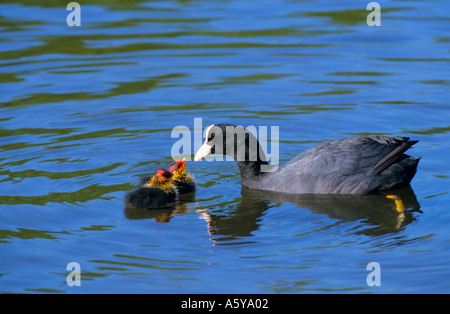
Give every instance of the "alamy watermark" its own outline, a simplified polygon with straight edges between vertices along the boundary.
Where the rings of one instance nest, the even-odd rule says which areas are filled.
[[[81,268],[79,263],[75,262],[71,262],[67,264],[66,270],[71,271],[67,276],[66,278],[66,282],[68,286],[81,286],[81,277],[80,279],[81,273]]]
[[[371,262],[367,264],[366,269],[368,271],[372,271],[367,275],[366,279],[366,282],[368,286],[381,286],[381,267],[379,263],[375,262]]]
[[[71,27],[74,26],[81,26],[81,6],[76,2],[71,2],[67,4],[66,10],[72,11],[67,15],[66,21],[67,25]]]
[[[367,4],[366,10],[371,11],[368,15],[366,19],[367,25],[372,27],[373,26],[381,26],[381,8],[379,3],[377,2],[371,2]]]

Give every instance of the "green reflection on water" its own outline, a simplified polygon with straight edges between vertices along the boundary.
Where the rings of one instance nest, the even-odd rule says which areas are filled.
[[[3,32],[8,33],[6,32],[22,31],[27,30],[27,26],[44,24],[44,23],[40,21],[26,20],[22,20],[8,19],[0,15],[0,32]]]
[[[119,162],[106,166],[97,168],[93,168],[86,170],[80,170],[68,172],[52,172],[39,170],[29,169],[21,171],[14,171],[6,170],[0,171],[0,175],[8,175],[9,178],[1,181],[15,181],[21,178],[44,177],[54,180],[74,178],[88,175],[95,174],[103,173],[111,171],[125,164],[124,162]]]
[[[59,239],[53,235],[51,234],[70,234],[69,232],[65,231],[58,232],[52,231],[39,230],[22,228],[17,228],[18,231],[6,230],[0,230],[0,238],[3,239],[16,238],[25,240],[38,238],[43,239],[49,239],[54,240]],[[1,241],[4,242],[10,242],[8,241]]]
[[[355,9],[334,11],[314,12],[303,12],[289,15],[295,17],[309,16],[310,17],[325,17],[330,19],[329,24],[350,25],[356,25],[360,24],[365,25],[368,14],[372,11],[366,10],[365,5],[360,5],[361,9]],[[392,12],[407,10],[411,10],[411,8],[388,8],[382,7],[382,13],[385,14]]]
[[[6,129],[0,128],[0,137],[5,137],[21,135],[48,135],[61,135],[70,134],[78,130],[78,128],[54,128],[50,129],[44,128],[26,128]]]
[[[392,73],[384,72],[367,71],[359,72],[349,72],[346,71],[342,72],[337,72],[329,73],[329,75],[342,76],[384,76],[393,75]]]
[[[33,288],[23,289],[30,292],[49,293],[51,294],[56,293],[65,293],[65,291],[63,290],[52,289],[46,288],[39,288],[31,289]]]
[[[23,81],[25,80],[22,78],[17,78],[18,74],[14,73],[0,73],[0,83],[11,83]]]
[[[30,204],[35,205],[45,205],[49,203],[64,203],[75,204],[82,203],[97,199],[107,200],[113,198],[104,196],[105,194],[122,191],[127,191],[132,189],[134,185],[126,183],[128,184],[120,184],[105,186],[96,184],[86,187],[74,192],[55,192],[40,196],[16,196],[0,195],[0,203],[6,205]]]
[[[185,49],[207,49],[224,48],[228,49],[245,48],[259,48],[304,47],[327,47],[331,44],[272,44],[261,42],[244,42],[187,44],[155,43],[149,43],[129,44],[110,47],[90,47],[85,41],[102,40],[111,40],[121,38],[129,39],[137,36],[125,35],[118,35],[114,36],[102,35],[73,35],[71,36],[55,36],[42,38],[43,44],[38,46],[33,46],[17,50],[11,50],[0,52],[0,59],[5,60],[36,56],[47,54],[87,55],[97,55],[112,54],[153,50],[159,50],[174,49],[182,51]]]
[[[171,79],[184,77],[184,74],[168,74],[130,82],[125,82],[111,83],[117,86],[102,93],[81,92],[63,93],[53,94],[55,93],[41,93],[26,95],[22,98],[0,103],[0,107],[10,107],[23,106],[46,103],[54,103],[72,100],[92,100],[137,93],[142,93],[157,87],[159,88],[166,87],[163,83]]]
[[[450,126],[446,126],[448,127],[432,127],[427,129],[411,130],[405,130],[406,133],[417,134],[429,135],[440,134],[444,134],[450,132]]]
[[[134,267],[155,269],[160,270],[198,270],[202,268],[196,267],[183,267],[163,266],[159,266],[145,263],[145,262],[160,263],[160,262],[165,263],[177,263],[185,264],[183,263],[196,264],[203,264],[205,263],[187,261],[167,260],[163,260],[140,257],[128,255],[119,255],[115,254],[114,256],[127,259],[138,260],[143,261],[143,263],[124,261],[99,260],[91,260],[88,262],[96,263],[112,265],[117,265]]]
[[[232,77],[228,77],[224,78],[221,82],[216,82],[201,84],[203,86],[226,85],[237,84],[256,84],[260,83],[261,80],[275,80],[286,76],[290,76],[292,75],[285,74],[263,73],[260,74],[256,74],[243,76]]]
[[[122,9],[129,8],[137,8],[141,9],[139,4],[148,2],[148,0],[135,0],[131,2],[130,1],[116,0],[89,0],[89,5],[113,6],[118,6]],[[61,0],[48,0],[44,1],[28,0],[5,0],[1,2],[4,3],[19,4],[30,6],[36,6],[52,8],[56,7],[57,8],[61,7]],[[62,2],[66,5],[69,2]]]
[[[352,90],[331,90],[329,91],[320,92],[314,93],[309,93],[301,94],[301,96],[319,96],[332,95],[336,95],[351,94],[355,92]]]

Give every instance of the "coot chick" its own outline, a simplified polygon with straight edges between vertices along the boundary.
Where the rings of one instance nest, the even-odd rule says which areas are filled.
[[[142,182],[139,188],[126,194],[125,199],[125,206],[129,208],[142,208],[153,209],[165,206],[175,202],[177,196],[175,187],[171,180],[172,175],[168,170],[160,169],[156,171],[154,176],[147,180]]]
[[[230,156],[236,160],[241,173],[242,184],[250,189],[267,190],[290,193],[355,194],[368,194],[407,186],[415,175],[419,159],[404,154],[411,146],[418,142],[402,136],[359,136],[339,139],[324,142],[301,153],[288,162],[279,166],[269,165],[260,144],[252,133],[242,127],[229,124],[212,125],[206,129],[206,140],[196,154],[194,160],[197,161],[209,154],[219,153]]]
[[[186,172],[186,162],[184,158],[180,161],[176,161],[169,166],[169,171],[172,175],[172,181],[175,186],[180,194],[183,194],[193,192],[195,189],[195,182],[193,176]]]

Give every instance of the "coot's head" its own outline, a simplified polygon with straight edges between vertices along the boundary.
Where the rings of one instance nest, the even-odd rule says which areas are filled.
[[[229,124],[213,124],[206,129],[205,134],[206,139],[204,143],[197,152],[194,158],[194,161],[198,161],[210,154],[220,154],[232,157],[239,162],[243,161],[248,162],[265,161],[265,157],[255,136],[247,129],[242,127]]]

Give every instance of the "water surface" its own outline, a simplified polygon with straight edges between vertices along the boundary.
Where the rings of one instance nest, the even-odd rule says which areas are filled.
[[[366,3],[353,1],[136,1],[132,4],[96,0],[81,6],[81,27],[68,27],[66,2],[3,1],[0,5],[0,291],[4,293],[269,293],[449,293],[450,232],[448,159],[449,153],[449,4],[445,1],[382,1],[381,27],[368,27]],[[410,154],[423,157],[411,186],[398,192],[408,209],[404,216],[396,213],[393,201],[383,197],[289,196],[241,189],[239,170],[234,162],[187,162],[199,185],[195,195],[181,200],[174,208],[156,211],[127,211],[123,206],[123,196],[135,187],[138,179],[172,163],[171,148],[178,139],[170,137],[173,129],[182,125],[194,130],[194,118],[201,118],[203,129],[212,123],[229,122],[246,126],[279,126],[280,159],[282,163],[308,148],[326,140],[355,135],[374,134],[403,135],[419,140]],[[81,266],[81,286],[68,287],[66,265],[76,261]],[[381,267],[381,286],[367,286],[367,263],[376,261]],[[190,152],[183,152],[188,160],[194,152],[194,141]]]

